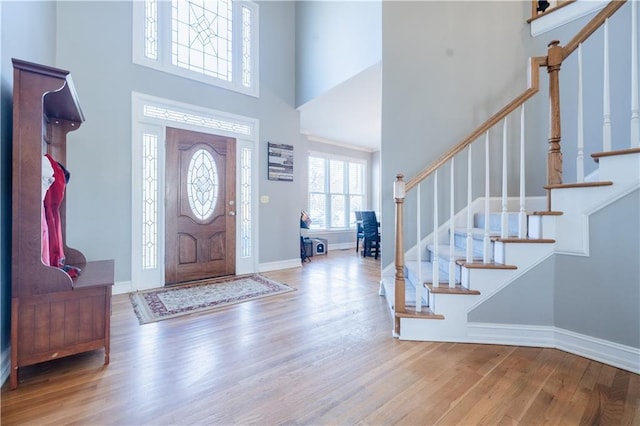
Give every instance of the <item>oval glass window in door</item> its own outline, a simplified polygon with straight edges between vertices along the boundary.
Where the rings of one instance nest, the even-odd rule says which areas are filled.
[[[193,155],[189,163],[187,178],[187,193],[190,207],[195,217],[203,222],[212,215],[216,206],[218,195],[218,174],[214,159],[210,153],[204,149],[199,149]]]

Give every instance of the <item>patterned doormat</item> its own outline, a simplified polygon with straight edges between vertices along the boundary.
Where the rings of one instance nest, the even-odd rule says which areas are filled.
[[[233,304],[293,291],[296,289],[257,274],[251,275],[237,276],[220,279],[203,280],[199,282],[130,293],[131,303],[141,325],[188,314],[212,310]]]

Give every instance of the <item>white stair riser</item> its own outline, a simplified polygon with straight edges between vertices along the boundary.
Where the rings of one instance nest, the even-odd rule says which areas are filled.
[[[617,185],[625,185],[629,183],[640,181],[640,154],[629,154],[631,155],[626,155],[603,157],[599,159],[598,178],[601,181],[613,181]],[[629,174],[629,171],[635,171],[635,176],[633,172]]]
[[[539,216],[530,216],[528,219],[528,237],[532,239],[556,239],[556,216],[546,215]]]
[[[531,263],[531,259],[540,259],[554,251],[554,244],[550,243],[511,243],[495,242],[496,262],[498,263],[512,265],[516,265],[520,268]]]
[[[519,213],[515,212],[508,212],[508,235],[518,235],[519,223]],[[489,230],[495,232],[501,232],[502,214],[498,212],[493,212],[488,216],[490,217],[489,224]],[[476,213],[474,216],[475,227],[480,228],[484,228],[485,218],[484,213]]]
[[[474,235],[472,239],[473,248],[472,250],[474,257],[482,257],[484,244],[483,239],[479,237]],[[467,238],[466,234],[463,234],[456,232],[454,236],[454,244],[458,247],[466,249],[467,245]]]

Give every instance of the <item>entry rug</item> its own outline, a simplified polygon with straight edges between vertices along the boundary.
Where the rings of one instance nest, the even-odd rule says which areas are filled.
[[[141,325],[183,315],[211,310],[238,303],[292,291],[296,289],[256,274],[219,279],[204,280],[199,282],[130,293],[130,299],[136,314]]]

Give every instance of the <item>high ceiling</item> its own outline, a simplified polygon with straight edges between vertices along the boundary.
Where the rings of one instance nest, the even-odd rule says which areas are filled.
[[[342,145],[356,149],[374,152],[380,150],[381,132],[381,64],[366,69],[366,70],[300,107],[300,116],[302,133],[307,134],[310,139]]]

